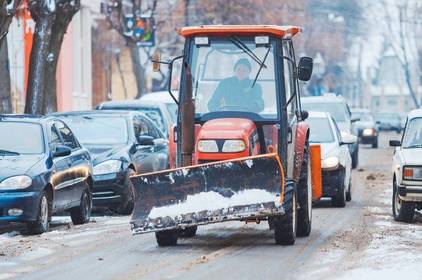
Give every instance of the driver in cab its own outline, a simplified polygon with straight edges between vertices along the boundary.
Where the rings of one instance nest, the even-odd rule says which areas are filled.
[[[262,97],[262,90],[260,85],[256,83],[253,86],[253,80],[249,78],[251,71],[251,65],[247,58],[242,58],[237,61],[234,67],[234,76],[224,79],[220,82],[215,90],[213,95],[208,103],[208,108],[210,112],[226,110],[224,111],[242,111],[258,113],[264,110],[264,101]]]

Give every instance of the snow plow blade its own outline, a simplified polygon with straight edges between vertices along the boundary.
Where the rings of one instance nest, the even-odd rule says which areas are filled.
[[[284,184],[284,173],[278,155],[274,153],[226,161],[216,162],[146,174],[137,175],[131,178],[134,187],[135,205],[131,221],[132,231],[136,234],[187,227],[234,220],[251,220],[264,219],[269,216],[284,214],[283,204]]]

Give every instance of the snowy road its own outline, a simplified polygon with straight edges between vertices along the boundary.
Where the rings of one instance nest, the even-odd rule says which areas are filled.
[[[410,225],[393,222],[391,214],[391,177],[390,173],[392,149],[386,147],[388,138],[397,138],[396,133],[382,136],[380,149],[374,150],[365,145],[360,148],[360,168],[353,172],[353,200],[343,209],[330,207],[328,201],[324,201],[313,210],[313,228],[310,238],[298,238],[295,246],[285,247],[274,245],[273,236],[266,223],[255,225],[236,223],[218,224],[199,228],[198,236],[192,239],[180,240],[178,246],[169,248],[158,248],[153,234],[132,237],[129,226],[129,217],[94,217],[94,222],[80,226],[71,226],[69,218],[57,217],[50,232],[40,236],[30,237],[20,235],[18,228],[0,234],[0,279],[188,279],[209,279],[213,278],[232,279],[394,279],[401,277],[408,279],[422,279],[422,217],[418,216],[416,222]]]

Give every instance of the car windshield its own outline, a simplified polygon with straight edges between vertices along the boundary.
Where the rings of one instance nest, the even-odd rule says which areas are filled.
[[[128,142],[128,128],[126,119],[124,117],[116,116],[86,116],[77,115],[73,116],[65,116],[65,122],[66,122],[82,144],[90,145],[101,145],[99,144],[110,145],[123,144]]]
[[[0,121],[0,155],[36,154],[40,154],[44,152],[44,141],[41,124],[32,123],[16,122]]]
[[[404,134],[402,146],[404,147],[402,148],[422,148],[422,118],[411,119],[407,126],[406,130]]]
[[[330,143],[335,141],[331,126],[328,119],[324,118],[311,117],[306,120],[310,127],[310,143]]]
[[[278,119],[274,55],[274,43],[259,45],[255,45],[255,38],[235,37],[230,40],[213,37],[208,44],[203,45],[195,44],[193,48],[193,56],[191,69],[193,78],[193,97],[195,101],[195,112],[197,119],[206,113],[228,111],[254,113],[255,117],[261,119]]]
[[[173,103],[167,103],[166,106],[169,112],[172,119],[172,123],[173,122],[175,123],[177,119],[177,116],[178,108],[177,104]]]
[[[129,107],[131,106],[126,107],[122,106],[118,106],[114,107],[115,106],[109,106],[105,105],[100,109],[109,110],[131,110],[141,112],[148,116],[164,134],[167,134],[165,121],[163,116],[158,108],[144,107]]]
[[[360,112],[353,112],[352,114],[352,118],[355,119],[359,119],[359,121],[369,122],[373,121],[373,118],[371,114],[370,113]]]
[[[326,112],[330,113],[332,117],[337,121],[335,122],[345,122],[347,119],[347,112],[346,107],[342,104],[344,103],[339,103],[329,102],[325,103],[307,102],[303,102],[301,107],[305,110],[310,111]]]
[[[399,116],[395,114],[385,113],[380,113],[382,114],[377,114],[376,119],[382,121],[400,121],[400,120]]]

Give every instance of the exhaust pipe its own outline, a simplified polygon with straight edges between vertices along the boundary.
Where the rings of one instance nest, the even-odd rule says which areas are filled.
[[[185,71],[186,75],[186,79],[185,96],[181,105],[180,113],[181,113],[181,151],[181,160],[182,166],[188,166],[192,165],[192,156],[194,149],[195,143],[194,128],[195,124],[194,121],[195,107],[194,102],[192,96],[192,76],[190,67],[187,62],[184,62]]]

